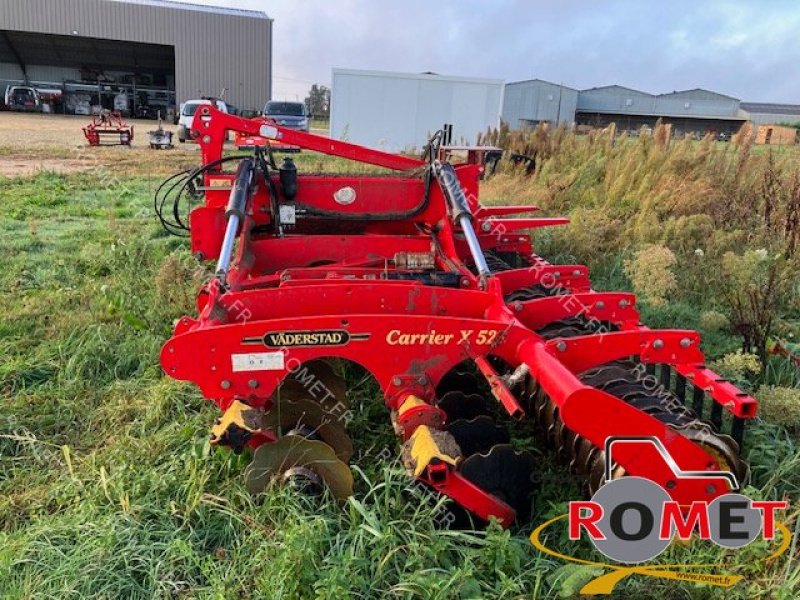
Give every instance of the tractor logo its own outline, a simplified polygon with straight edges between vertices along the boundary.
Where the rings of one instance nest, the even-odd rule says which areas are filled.
[[[780,532],[780,540],[775,549],[764,560],[773,560],[788,550],[792,536],[785,525],[777,521],[775,512],[789,508],[787,501],[755,501],[739,493],[729,492],[716,497],[713,501],[695,501],[689,506],[682,506],[673,500],[664,488],[648,479],[631,475],[613,480],[607,472],[607,482],[587,501],[570,501],[568,513],[551,519],[535,529],[530,538],[533,545],[542,552],[573,563],[610,571],[595,577],[581,589],[581,594],[610,594],[618,583],[627,576],[635,574],[718,586],[728,588],[740,581],[743,576],[715,572],[720,564],[641,564],[654,559],[668,547],[674,538],[685,541],[693,537],[709,541],[728,550],[742,548],[760,538],[772,543]],[[569,540],[576,541],[587,536],[595,549],[618,565],[577,558],[548,548],[542,540],[550,526],[563,519],[567,520]],[[739,488],[734,474],[726,472],[681,471],[658,438],[647,437],[613,438],[606,440],[607,465],[612,465],[611,455],[614,445],[628,443],[648,444],[655,447],[678,480],[718,478],[727,482],[733,491]]]

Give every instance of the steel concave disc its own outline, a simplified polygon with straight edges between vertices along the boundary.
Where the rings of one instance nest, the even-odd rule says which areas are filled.
[[[338,374],[331,363],[325,359],[315,359],[306,362],[298,367],[286,377],[279,387],[274,397],[278,399],[300,400],[305,399],[313,400],[332,412],[342,412],[350,407],[346,393],[347,387],[344,378]]]
[[[272,443],[263,444],[256,449],[252,461],[245,471],[246,486],[249,492],[254,495],[262,493],[273,480],[289,478],[296,467],[303,467],[311,470],[322,480],[335,498],[343,499],[353,494],[353,477],[349,467],[337,458],[332,448],[321,441],[310,440],[296,435],[287,435]]]
[[[535,462],[533,455],[526,451],[516,451],[510,444],[496,445],[486,453],[473,455],[465,459],[459,466],[459,473],[475,485],[505,502],[517,512],[517,522],[526,521],[530,515],[533,494],[535,490],[534,480]]]
[[[285,400],[276,401],[268,412],[263,415],[263,422],[264,426],[283,434],[300,426],[309,430],[312,435],[304,436],[318,439],[326,443],[333,448],[337,456],[344,462],[348,462],[353,455],[353,443],[346,431],[343,416],[327,412],[317,403],[309,399]]]
[[[470,420],[482,415],[486,415],[489,413],[486,398],[479,394],[468,394],[458,391],[452,391],[443,395],[437,400],[436,405],[446,413],[448,422],[454,421],[459,419]]]
[[[500,444],[506,444],[511,440],[506,428],[498,424],[489,416],[483,415],[470,420],[459,419],[452,422],[447,426],[447,431],[452,434],[461,450],[462,455],[466,456],[487,451],[493,446]]]

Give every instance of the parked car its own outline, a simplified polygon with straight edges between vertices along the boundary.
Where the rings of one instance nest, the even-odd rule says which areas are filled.
[[[223,112],[228,113],[229,111],[227,104],[221,100],[203,99],[189,100],[180,104],[178,123],[178,138],[179,142],[184,143],[191,138],[190,134],[190,130],[193,119],[198,107],[205,104],[208,105],[215,103],[217,108]]]
[[[39,94],[35,88],[27,86],[16,86],[10,85],[6,87],[5,98],[5,104],[8,110],[41,112],[41,99]]]
[[[309,120],[305,104],[301,102],[275,101],[270,101],[265,104],[263,115],[275,120],[278,125],[289,128],[309,132]]]

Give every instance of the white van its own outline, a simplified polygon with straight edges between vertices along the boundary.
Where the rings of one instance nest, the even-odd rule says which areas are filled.
[[[228,113],[229,111],[226,103],[220,100],[199,99],[197,100],[189,100],[180,104],[178,124],[178,138],[179,142],[184,143],[191,138],[190,133],[191,126],[195,113],[200,105],[204,104],[209,105],[214,102],[217,108],[223,112]]]

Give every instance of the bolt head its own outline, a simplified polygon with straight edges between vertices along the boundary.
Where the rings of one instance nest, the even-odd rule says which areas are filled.
[[[402,380],[400,377],[396,376],[392,378],[392,381],[393,385],[398,386],[399,386],[402,384]]]
[[[577,277],[581,276],[581,271],[576,269],[576,270],[573,271],[573,276]]]
[[[618,304],[619,304],[620,307],[624,308],[628,306],[629,306],[630,302],[629,301],[625,299],[621,299]]]
[[[566,351],[567,347],[567,343],[563,341],[559,341],[556,346],[557,350],[561,352],[562,352]]]
[[[481,225],[481,227],[482,231],[487,232],[491,231],[491,223],[487,221],[484,221]]]
[[[250,387],[252,389],[258,388],[259,384],[259,382],[258,381],[254,379],[250,379],[248,382],[248,387]]]
[[[653,348],[658,349],[662,349],[664,346],[664,341],[660,339],[658,339],[653,342]]]
[[[605,302],[603,301],[598,301],[595,306],[597,307],[595,308],[601,309],[605,308]]]
[[[427,381],[427,380],[426,376],[422,375],[417,380],[418,384],[422,385],[426,385]]]
[[[230,389],[231,385],[231,382],[228,380],[222,380],[220,384],[220,387],[225,390]]]
[[[690,338],[682,338],[680,342],[680,346],[683,348],[688,348],[691,344],[692,342]]]

